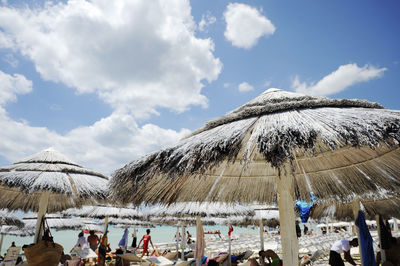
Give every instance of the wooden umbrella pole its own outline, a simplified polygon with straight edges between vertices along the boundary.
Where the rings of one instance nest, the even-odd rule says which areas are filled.
[[[3,240],[4,236],[2,232],[2,225],[0,225],[0,252],[1,252],[2,244],[3,244]],[[0,254],[1,256],[1,253]]]
[[[184,260],[184,254],[185,256],[184,252],[186,243],[185,225],[185,224],[182,220],[182,236],[181,251],[182,251],[181,255],[181,259]]]
[[[264,228],[262,219],[259,220],[260,234],[260,250],[264,250]]]
[[[178,223],[176,233],[176,238],[175,236],[176,240],[176,250],[177,254],[176,255],[176,259],[180,258],[179,257],[179,227],[180,227]]]
[[[199,236],[200,232],[199,233],[200,216],[196,216],[196,242],[200,241],[199,240]],[[196,266],[201,266],[201,262],[202,258],[200,258],[199,259],[198,254],[196,254],[195,253],[196,259]],[[197,242],[196,245],[196,249],[195,251],[196,253],[199,251],[197,247]]]
[[[378,214],[374,217],[376,218],[377,230],[378,232],[379,242],[378,242],[380,247],[381,257],[381,263],[385,262],[386,260],[386,256],[385,251],[386,250],[382,249],[382,243],[381,245],[382,241],[381,230],[379,219],[379,214]]]
[[[42,192],[40,197],[39,208],[37,215],[37,220],[35,230],[34,242],[35,244],[39,242],[40,240],[40,238],[41,232],[43,228],[41,228],[42,219],[43,219],[46,213],[49,199],[50,193],[51,192],[45,191],[47,192]]]
[[[285,176],[277,176],[278,196],[278,201],[280,220],[280,230],[281,234],[283,259],[283,263],[288,266],[298,266],[298,243],[295,226],[295,219],[294,204],[291,191],[292,184],[290,176],[283,175]]]
[[[360,204],[359,200],[355,200],[353,203],[353,207],[352,205],[354,218],[356,220],[358,216],[358,212],[360,209]],[[365,265],[364,264],[362,257],[362,251],[360,238],[360,234],[358,226],[356,226],[357,238],[358,238],[359,246],[359,250],[361,265]]]
[[[228,266],[229,266],[233,265],[231,263],[231,233],[228,233],[228,238],[229,242],[228,249]],[[230,229],[231,225],[229,222],[229,227]]]

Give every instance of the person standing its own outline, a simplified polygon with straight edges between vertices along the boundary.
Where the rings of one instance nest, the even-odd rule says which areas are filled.
[[[142,252],[141,258],[142,257],[143,257],[146,252],[147,256],[149,255],[148,247],[149,241],[151,245],[154,250],[153,242],[152,244],[150,233],[150,229],[147,229],[146,232],[147,234],[144,235],[140,241],[138,246],[140,247],[141,242],[143,241]]]
[[[301,229],[299,225],[299,221],[296,220],[295,225],[296,223],[296,233],[297,237],[301,237]]]
[[[135,227],[132,234],[132,242],[131,246],[136,249],[137,245],[137,240],[136,231],[136,227]]]
[[[87,239],[87,240],[89,244],[91,249],[94,251],[97,249],[100,242],[100,238],[95,234],[94,230],[90,230],[90,234]]]
[[[339,240],[334,243],[331,248],[330,253],[329,260],[329,264],[333,266],[343,266],[345,265],[343,260],[340,253],[344,253],[344,259],[351,264],[355,266],[356,264],[350,254],[350,251],[351,247],[357,247],[358,245],[358,240],[359,239],[355,238],[350,241],[348,240]]]

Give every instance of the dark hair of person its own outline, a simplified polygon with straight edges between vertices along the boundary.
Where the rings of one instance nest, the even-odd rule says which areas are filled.
[[[89,232],[91,236],[92,235],[95,233],[94,230],[90,230]]]
[[[150,233],[150,229],[148,229],[146,231],[148,235]]]
[[[78,237],[83,237],[84,235],[83,231],[82,233],[81,231],[78,235]]]

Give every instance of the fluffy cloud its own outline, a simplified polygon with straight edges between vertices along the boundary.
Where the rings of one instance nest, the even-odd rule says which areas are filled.
[[[109,175],[115,170],[130,161],[148,153],[169,145],[176,143],[179,139],[188,134],[189,130],[183,129],[178,132],[171,130],[163,129],[155,125],[149,124],[139,127],[132,116],[118,113],[114,113],[108,117],[101,120],[90,126],[79,127],[70,131],[66,134],[62,135],[43,127],[33,127],[26,123],[14,121],[7,116],[5,111],[0,105],[0,123],[2,126],[0,133],[0,154],[10,161],[13,162],[40,151],[51,146],[85,167],[97,170]]]
[[[5,104],[6,102],[15,101],[16,101],[17,97],[16,98],[17,94],[25,94],[31,92],[32,88],[32,83],[31,81],[26,79],[23,75],[17,74],[15,74],[12,76],[1,71],[0,72],[0,106]]]
[[[364,82],[368,81],[372,79],[381,77],[388,68],[377,68],[373,66],[367,65],[359,67],[355,64],[349,64],[341,66],[335,71],[326,76],[317,82],[312,82],[309,84],[300,81],[297,75],[292,82],[292,89],[302,93],[319,96],[320,95],[325,96],[334,94],[340,92],[357,83]]]
[[[48,3],[38,8],[25,7],[21,9],[6,6],[0,7],[0,46],[4,48],[12,48],[31,60],[40,74],[44,79],[63,83],[74,88],[80,93],[96,93],[116,110],[132,113],[136,117],[143,117],[156,112],[157,107],[169,108],[179,112],[186,110],[189,105],[207,106],[207,98],[200,93],[205,82],[211,82],[219,76],[222,66],[221,61],[213,56],[214,44],[211,39],[200,39],[195,36],[196,25],[192,18],[189,0],[157,1],[140,1],[104,0],[82,1],[71,0],[66,3]]]
[[[239,84],[238,88],[239,92],[245,92],[252,91],[254,89],[253,86],[252,86],[246,82],[243,82]]]
[[[206,31],[206,28],[216,22],[216,17],[212,16],[210,12],[209,11],[204,15],[202,15],[202,18],[200,22],[199,21],[199,26],[198,26],[200,31]]]
[[[235,3],[230,3],[227,7],[224,13],[224,17],[226,22],[226,29],[224,33],[227,40],[231,41],[234,46],[242,48],[249,49],[255,45],[260,37],[267,35],[272,35],[275,31],[275,27],[269,19],[261,14],[257,9],[245,4]]]

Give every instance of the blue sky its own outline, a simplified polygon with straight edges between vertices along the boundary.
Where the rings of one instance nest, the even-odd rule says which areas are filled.
[[[132,160],[158,149],[175,143],[190,131],[200,127],[207,121],[216,118],[254,98],[270,87],[337,98],[360,98],[378,102],[389,109],[399,109],[400,59],[400,2],[359,0],[349,1],[244,1],[232,2],[219,0],[122,1],[95,0],[91,1],[2,1],[0,9],[0,165],[5,165],[52,146],[79,164],[108,174]]]

